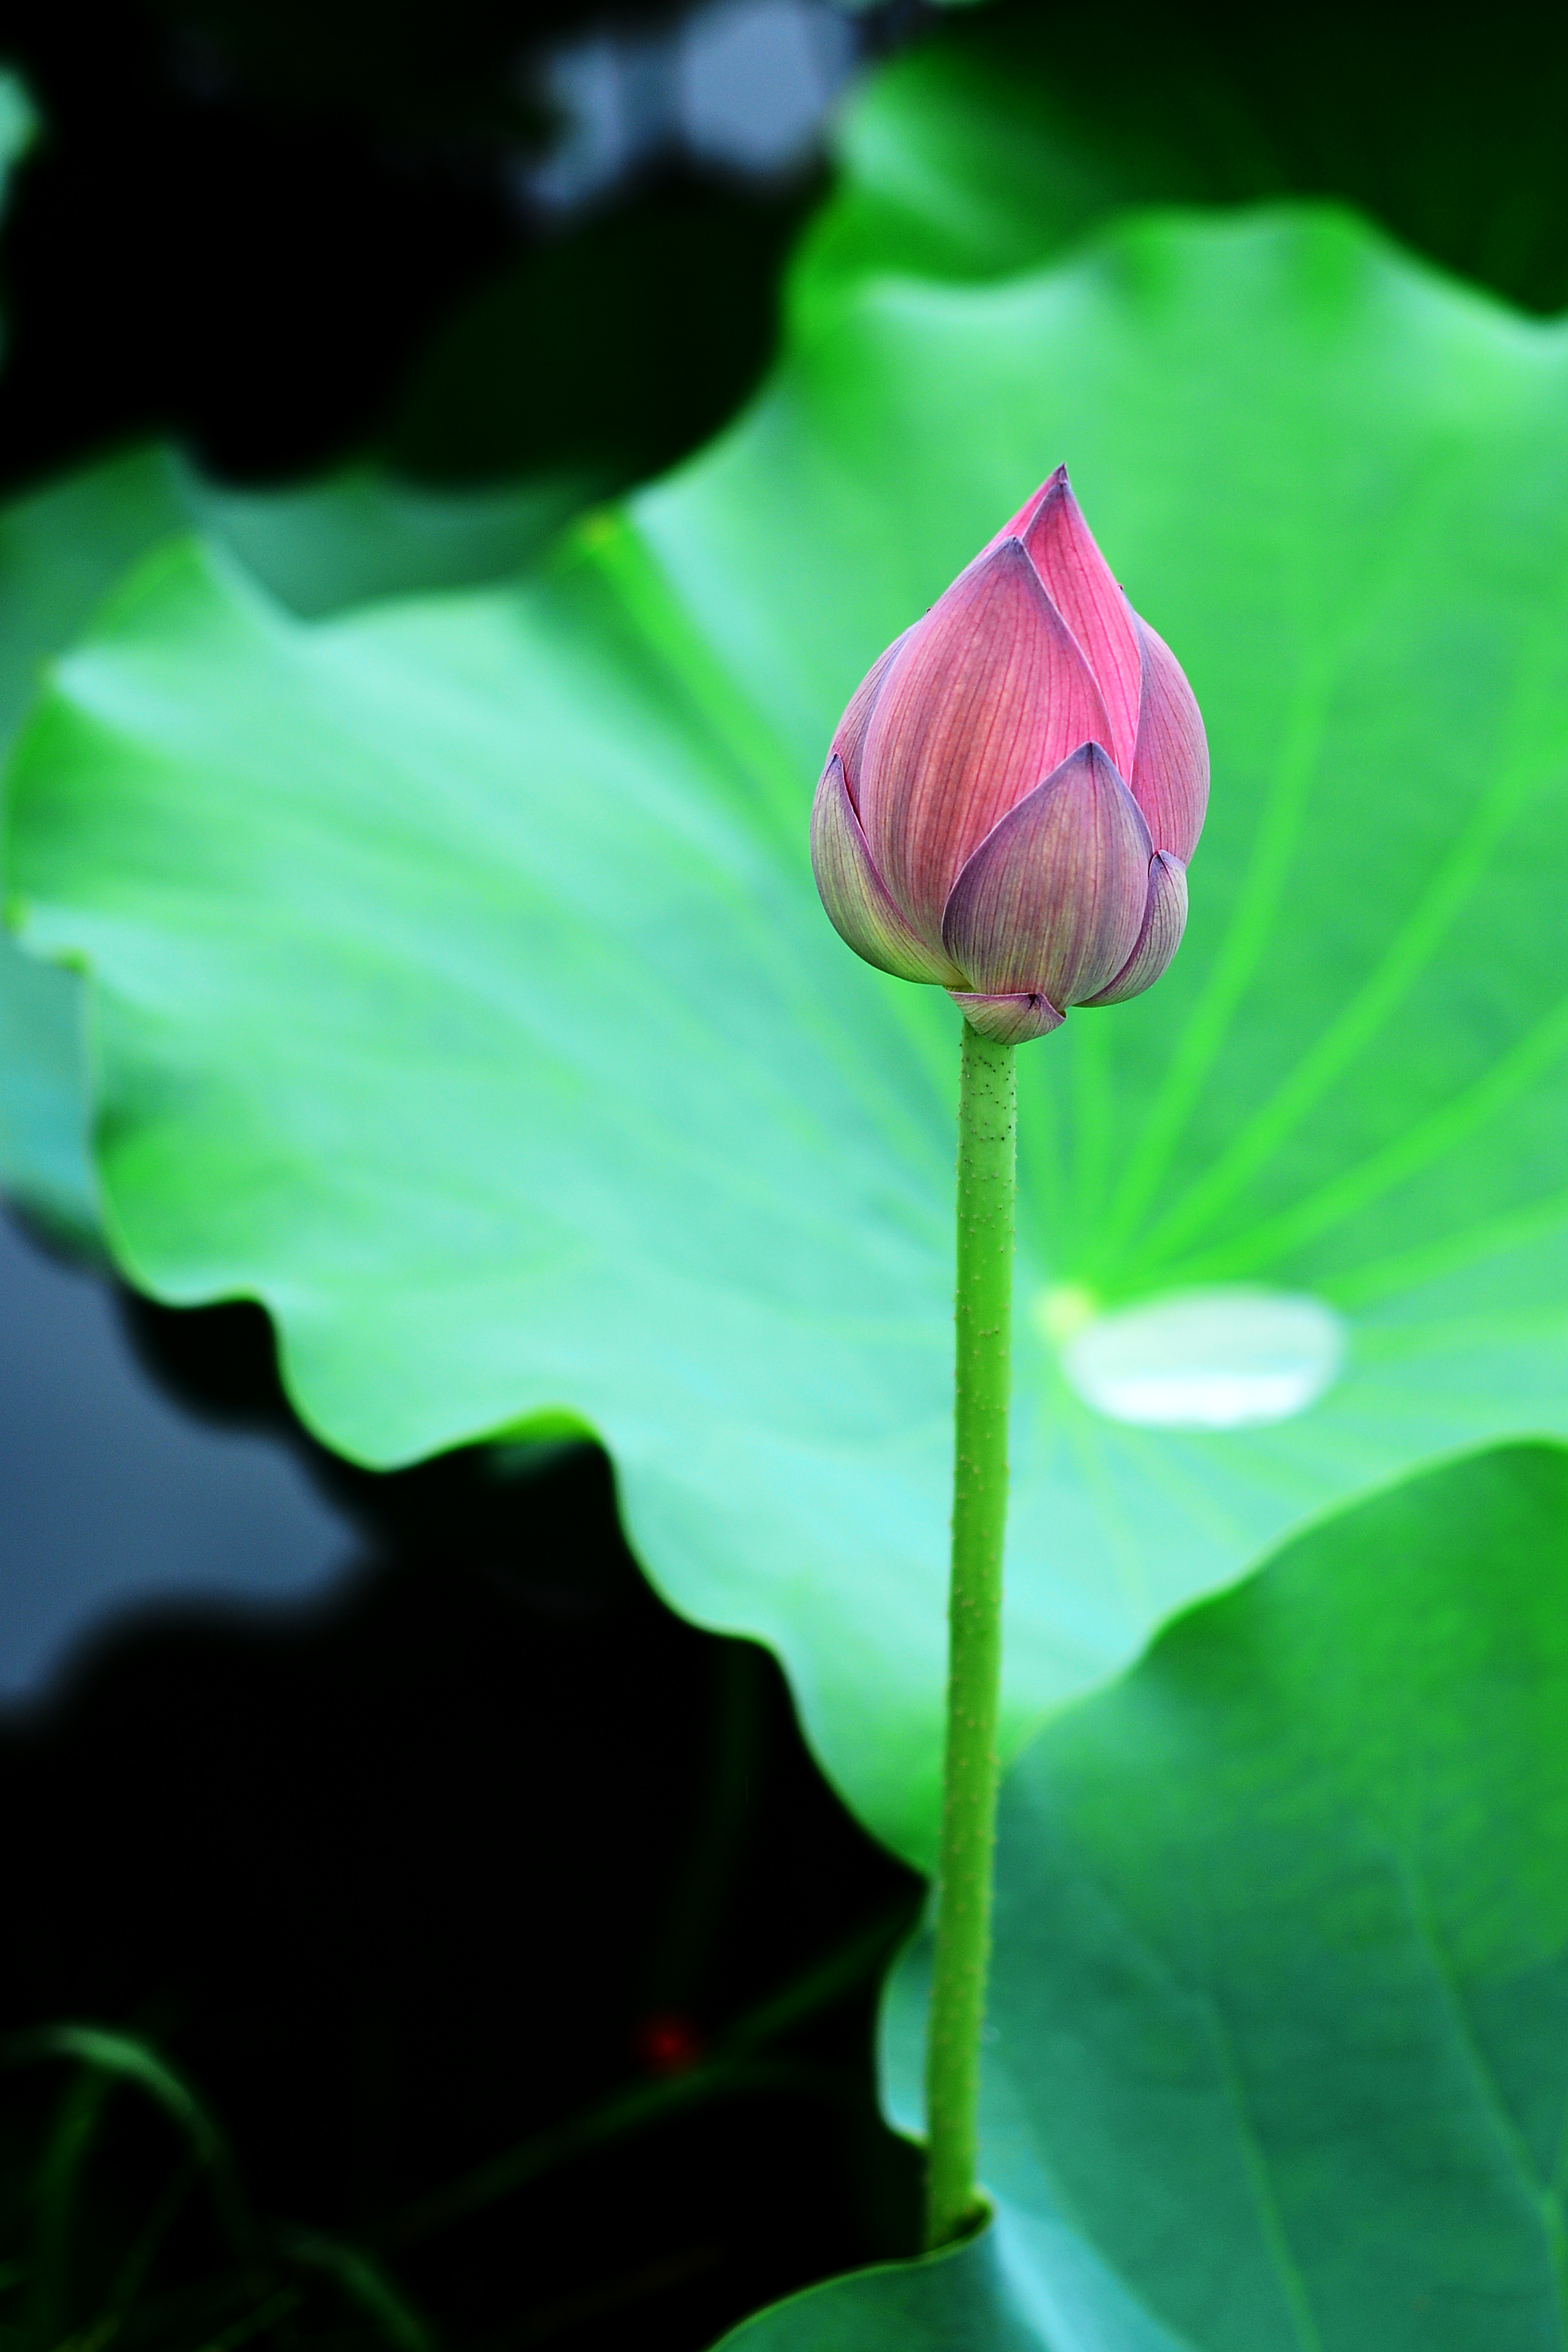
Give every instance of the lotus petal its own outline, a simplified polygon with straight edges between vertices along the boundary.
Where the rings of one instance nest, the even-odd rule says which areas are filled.
[[[839,935],[864,960],[901,979],[942,984],[963,982],[963,976],[945,955],[934,951],[911,930],[877,874],[858,818],[850,802],[841,759],[831,755],[818,786],[812,812],[810,845],[814,873],[824,907]]]
[[[1109,1005],[1121,1002],[1147,989],[1168,967],[1181,941],[1187,916],[1188,896],[1185,868],[1177,859],[1163,852],[1156,852],[1150,864],[1148,902],[1142,927],[1129,961],[1108,986],[1093,997],[1079,1000],[1086,1004]]]
[[[1099,744],[1089,743],[1069,755],[1031,794],[1000,821],[967,863],[952,889],[943,922],[943,942],[974,990],[988,994],[1039,991],[1062,1009],[1102,991],[1126,964],[1139,937],[1148,905],[1151,842],[1146,824],[1119,774]]]
[[[998,1043],[1016,1045],[1059,1027],[1066,1017],[1039,992],[986,994],[950,990],[950,993],[973,1028]]]
[[[830,756],[837,754],[842,763],[845,785],[853,809],[858,814],[860,803],[858,786],[860,758],[864,740],[883,679],[910,631],[906,630],[879,656],[856,690],[843,714],[830,743]]]
[[[1106,747],[1122,777],[1131,776],[1138,734],[1143,665],[1135,616],[1095,541],[1068,484],[1066,468],[1060,467],[1038,495],[1020,536],[1047,591],[1085,656],[1105,703],[1113,739]]]
[[[1110,738],[1110,721],[1086,661],[1018,541],[1008,540],[966,571],[908,635],[877,691],[862,753],[857,803],[877,869],[915,930],[936,950],[941,944],[942,912],[957,873],[996,823],[1079,744]]]
[[[1138,741],[1131,778],[1131,789],[1148,823],[1155,846],[1187,864],[1203,827],[1209,789],[1209,758],[1204,724],[1194,696],[1175,656],[1154,630],[1140,618],[1137,622],[1142,650],[1142,690]]]

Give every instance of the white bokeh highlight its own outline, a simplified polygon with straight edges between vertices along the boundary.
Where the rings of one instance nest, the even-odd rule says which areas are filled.
[[[1064,1339],[1059,1355],[1064,1375],[1084,1403],[1111,1418],[1139,1426],[1204,1430],[1237,1429],[1286,1420],[1308,1410],[1331,1387],[1346,1359],[1346,1329],[1342,1318],[1321,1300],[1308,1295],[1237,1285],[1193,1289],[1092,1317]]]

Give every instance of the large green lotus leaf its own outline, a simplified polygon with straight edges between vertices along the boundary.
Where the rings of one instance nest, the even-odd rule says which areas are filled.
[[[915,2263],[841,2281],[758,2317],[728,2341],[763,2352],[1016,2343],[1062,2352],[1527,2352],[1564,2340],[1568,2084],[1568,1455],[1537,1444],[1501,1449],[1418,1477],[1303,1535],[1254,1578],[1170,1626],[1124,1681],[1059,1716],[1013,1767],[1001,1805],[994,1962],[983,2091],[983,2172],[997,2210],[993,2231],[943,2271]],[[923,1974],[917,1958],[900,1969],[889,2004],[885,2067],[900,2122],[916,2123]]]
[[[1416,270],[1339,215],[1135,219],[1068,267],[994,288],[875,281],[793,356],[750,419],[694,467],[582,533],[548,575],[509,593],[432,599],[306,627],[193,552],[156,560],[62,669],[16,757],[11,891],[31,943],[91,967],[101,1167],[116,1246],[134,1280],[172,1299],[255,1293],[273,1308],[300,1411],[348,1454],[395,1463],[546,1412],[579,1414],[613,1449],[632,1540],[676,1606],[775,1645],[821,1757],[863,1816],[911,1856],[929,1854],[935,1801],[947,1507],[954,1009],[858,964],[817,909],[804,849],[807,798],[831,722],[864,667],[1062,455],[1132,600],[1181,650],[1210,719],[1216,782],[1183,954],[1157,990],[1115,1012],[1081,1014],[1021,1056],[1023,1189],[1006,1736],[1127,1662],[1173,1608],[1227,1580],[1295,1523],[1442,1450],[1567,1422],[1563,989],[1556,877],[1568,804],[1568,343]],[[1309,1409],[1257,1427],[1144,1427],[1091,1408],[1073,1328],[1093,1307],[1226,1284],[1197,1307],[1199,1360],[1281,1288],[1349,1315],[1343,1370]],[[1213,1420],[1215,1395],[1176,1381],[1179,1414]]]
[[[41,664],[76,635],[120,573],[158,539],[189,528],[190,518],[178,500],[172,466],[160,453],[138,452],[92,467],[67,483],[16,500],[0,511],[0,746],[12,741],[37,684]],[[88,1152],[88,1081],[81,1031],[81,989],[76,974],[37,963],[6,938],[0,940],[0,1187],[62,1238],[81,1248],[95,1246],[98,1226],[96,1187]]]
[[[110,456],[0,507],[0,732],[8,742],[35,689],[44,664],[70,643],[126,569],[155,544],[196,530],[240,561],[262,585],[294,613],[312,618],[390,596],[501,579],[533,561],[571,514],[595,496],[598,484],[584,474],[562,473],[478,490],[430,490],[363,467],[307,483],[258,491],[211,483],[172,450],[153,444]]]
[[[303,484],[262,489],[240,489],[212,483],[180,465],[177,482],[192,520],[212,541],[232,552],[260,583],[295,613],[311,619],[394,596],[500,580],[531,563],[568,520],[606,488],[605,475],[585,467],[558,468],[474,488],[435,488],[399,479],[375,467],[356,467]]]
[[[1019,2297],[993,2229],[967,2242],[911,2262],[886,2264],[810,2288],[748,2320],[723,2339],[722,2352],[1040,2352],[1044,2339]]]
[[[300,486],[257,492],[210,484],[169,449],[148,446],[107,457],[0,509],[0,746],[14,738],[47,662],[76,637],[121,574],[151,548],[195,526],[233,553],[289,608],[309,617],[388,595],[500,577],[528,562],[595,486],[566,473],[479,492],[429,492],[363,468]],[[75,974],[38,963],[0,937],[0,1188],[76,1247],[97,1246],[98,1204],[87,1149],[88,1096],[79,983]],[[5,135],[5,83],[0,78],[0,162]]]

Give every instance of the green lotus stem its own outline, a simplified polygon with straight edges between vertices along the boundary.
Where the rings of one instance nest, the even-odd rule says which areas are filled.
[[[966,1020],[963,1028],[958,1150],[954,1473],[948,1690],[942,1811],[927,2063],[927,2244],[939,2247],[963,2234],[980,2211],[975,2182],[980,2056],[989,1958],[997,1788],[1003,1559],[1006,1507],[1012,1279],[1015,1230],[1016,1091],[1014,1046],[984,1035]]]

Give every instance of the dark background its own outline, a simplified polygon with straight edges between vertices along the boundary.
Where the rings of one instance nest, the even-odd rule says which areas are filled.
[[[822,180],[809,172],[781,186],[726,184],[665,157],[589,219],[547,235],[516,198],[517,165],[549,138],[532,67],[552,38],[668,21],[668,9],[608,11],[584,0],[10,0],[2,43],[27,77],[50,129],[22,173],[0,251],[11,348],[0,385],[0,481],[19,484],[132,434],[172,429],[213,468],[247,481],[288,478],[374,446],[429,479],[468,479],[605,452],[634,471],[658,467],[706,437],[752,387],[771,352],[781,257]],[[1089,130],[1171,156],[1185,186],[1222,199],[1289,190],[1347,195],[1442,262],[1544,312],[1568,306],[1568,21],[1509,0],[1489,9],[1369,7],[1341,0],[1290,9],[1129,0],[1115,12],[1015,3],[964,16],[955,37],[1003,57],[1019,80],[1048,80]],[[859,19],[861,47],[872,54],[926,33],[937,13],[916,0],[892,0]]]
[[[919,1903],[918,1883],[870,1845],[825,1785],[800,1744],[779,1670],[761,1649],[697,1633],[656,1601],[622,1544],[604,1456],[584,1446],[521,1469],[469,1453],[388,1477],[356,1474],[317,1454],[317,1473],[363,1533],[363,1567],[304,1618],[184,1612],[135,1624],[77,1673],[47,1715],[0,1742],[8,1916],[0,1979],[7,2024],[79,2017],[130,2025],[170,2054],[216,2110],[258,2208],[375,2247],[448,2341],[510,2343],[704,2345],[742,2313],[812,2277],[914,2247],[914,2160],[877,2121],[867,2057],[876,1979]],[[410,2210],[495,2156],[626,2091],[698,2087],[737,2019],[796,1986],[804,2013],[752,2053],[761,2078],[626,2131],[450,2221]],[[278,1398],[265,1319],[246,1307],[184,1316],[127,1300],[127,1324],[149,1374],[200,1412],[269,1427],[312,1454]],[[94,2158],[93,2207],[78,2233],[71,2318],[99,2297],[179,2150],[175,2134],[132,2112]],[[10,2145],[19,2194],[58,2086],[21,2083]],[[163,2264],[170,2283],[224,2269],[224,2249],[192,2225]],[[182,2311],[153,2340],[201,2342]],[[308,2313],[312,2336],[342,2315]]]
[[[876,2120],[868,2040],[879,1968],[919,1907],[919,1885],[857,1830],[809,1762],[771,1659],[677,1622],[644,1584],[618,1534],[610,1468],[592,1449],[511,1463],[471,1454],[377,1479],[325,1460],[289,1416],[260,1317],[242,1307],[181,1316],[123,1300],[135,1371],[190,1412],[294,1448],[349,1529],[359,1566],[307,1610],[144,1615],[81,1657],[53,1700],[0,1734],[7,1920],[0,1955],[0,2028],[87,2017],[149,2035],[211,2102],[258,2212],[374,2248],[450,2344],[701,2347],[746,2311],[812,2277],[913,2248],[915,2160]],[[770,361],[784,256],[827,178],[820,161],[777,180],[724,178],[668,147],[580,214],[546,215],[518,187],[552,134],[533,68],[550,43],[606,21],[591,1],[27,0],[0,36],[46,120],[0,236],[7,358],[0,381],[0,483],[14,488],[148,433],[171,434],[216,474],[269,483],[368,455],[429,482],[484,481],[560,462],[631,481],[699,445],[742,402]],[[1289,190],[1348,196],[1440,263],[1541,312],[1568,306],[1568,28],[1515,5],[1459,11],[999,6],[936,30],[934,12],[896,0],[856,36],[868,55],[918,38],[976,45],[1017,85],[1049,86],[1096,136],[1146,148],[1186,191],[1223,200]],[[73,2075],[43,2060],[5,2075],[0,2167],[7,2232],[37,2235],[44,2175],[76,2184],[30,2324],[41,2347],[95,2305],[184,2143],[153,2103],[124,2091],[92,2115]],[[231,2246],[196,2195],[150,2272],[144,2339],[197,2346],[245,2303]],[[437,2210],[437,2192],[509,2148],[584,2117],[605,2136],[531,2147],[531,2177]],[[365,2335],[363,2298],[311,2294],[273,2332]],[[741,2046],[735,2022],[791,1985],[797,2009]]]

